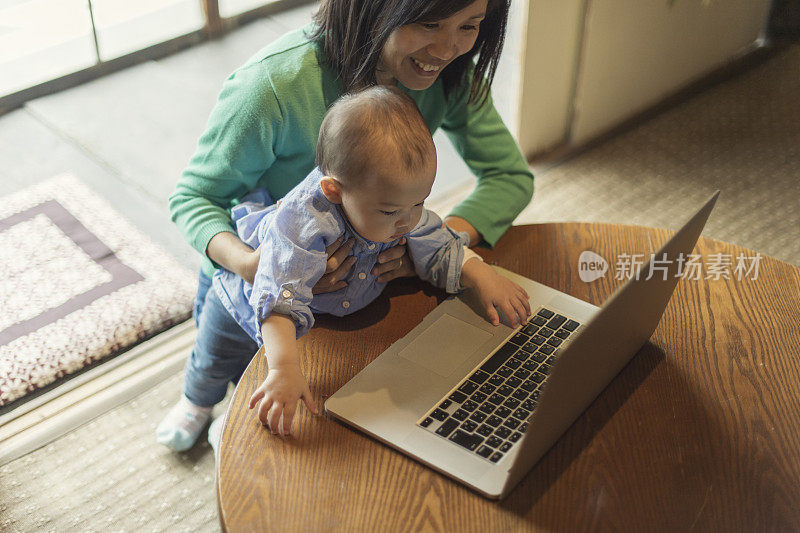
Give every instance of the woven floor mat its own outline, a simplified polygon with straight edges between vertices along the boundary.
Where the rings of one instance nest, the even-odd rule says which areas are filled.
[[[196,285],[196,277],[132,225],[74,176],[64,174],[5,197],[0,202],[0,316],[0,408],[92,363],[115,353],[188,318]]]
[[[729,81],[715,86],[643,124],[557,166],[536,173],[534,200],[516,219],[515,224],[570,221],[616,223],[678,229],[689,214],[706,200],[715,189],[721,189],[720,197],[704,231],[704,236],[739,245],[796,265],[800,266],[800,100],[800,75],[800,47],[800,43],[779,51],[767,61]]]
[[[49,444],[0,468],[0,532],[72,531],[89,532],[207,532],[219,531],[214,485],[214,457],[204,432],[198,445],[186,453],[176,454],[155,442],[155,430],[161,419],[179,398],[183,376],[182,371],[128,402]],[[232,386],[228,398],[214,410],[215,417],[223,412],[232,395]]]

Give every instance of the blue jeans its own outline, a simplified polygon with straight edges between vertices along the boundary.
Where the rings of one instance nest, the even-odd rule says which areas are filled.
[[[254,355],[258,349],[258,345],[237,323],[222,304],[211,285],[211,279],[201,272],[199,276],[199,285],[194,304],[194,316],[197,328],[197,335],[191,355],[186,361],[183,393],[193,404],[204,407],[210,407],[220,402],[225,397],[229,381],[236,384]]]

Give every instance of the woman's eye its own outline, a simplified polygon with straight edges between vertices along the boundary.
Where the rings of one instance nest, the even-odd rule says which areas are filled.
[[[438,23],[427,23],[421,22],[419,23],[423,28],[428,29],[435,29],[438,27]]]
[[[469,31],[476,31],[480,28],[479,27],[478,25],[464,25],[466,26],[462,26],[462,29]]]
[[[397,211],[387,211],[381,210],[380,212],[385,215],[388,216],[396,215]]]

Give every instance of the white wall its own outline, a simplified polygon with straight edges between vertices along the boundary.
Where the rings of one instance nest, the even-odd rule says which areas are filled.
[[[525,155],[543,152],[565,141],[570,114],[582,29],[585,0],[529,0],[526,15],[527,24],[523,31],[523,38],[519,98],[518,139]]]
[[[669,96],[705,74],[729,62],[758,44],[769,15],[770,0],[530,0],[521,92],[522,97],[519,136],[524,152],[530,156],[560,143],[577,147]]]

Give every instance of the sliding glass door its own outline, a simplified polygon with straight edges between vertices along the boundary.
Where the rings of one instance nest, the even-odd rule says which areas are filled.
[[[148,59],[155,59],[230,30],[246,21],[309,2],[309,0],[129,0],[0,0],[0,115],[23,104],[27,100],[64,89]]]

